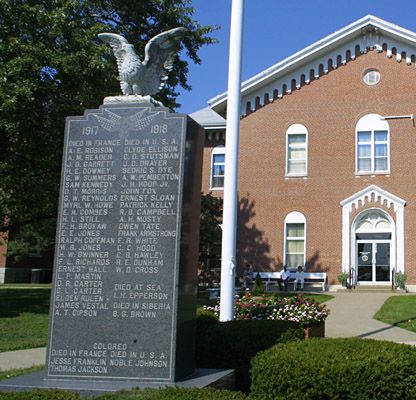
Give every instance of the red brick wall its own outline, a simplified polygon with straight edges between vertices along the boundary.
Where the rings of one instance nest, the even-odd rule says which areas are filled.
[[[386,53],[371,51],[294,92],[263,107],[241,120],[239,186],[240,205],[239,246],[239,264],[243,265],[246,260],[253,263],[256,270],[279,267],[283,259],[284,223],[285,216],[292,211],[301,211],[307,219],[306,257],[310,268],[329,272],[330,282],[335,283],[337,274],[341,272],[342,253],[342,212],[341,201],[372,184],[376,185],[405,200],[405,268],[408,275],[408,283],[416,283],[416,128],[410,119],[388,121],[390,128],[390,175],[355,176],[355,127],[359,119],[366,114],[375,113],[382,115],[406,115],[416,111],[416,68],[386,57]],[[286,138],[286,129],[295,122],[305,125],[308,130],[308,178],[285,178]],[[369,68],[377,68],[381,74],[381,80],[376,86],[366,86],[362,80],[363,72]],[[207,147],[204,163],[204,186],[209,178],[210,151]]]

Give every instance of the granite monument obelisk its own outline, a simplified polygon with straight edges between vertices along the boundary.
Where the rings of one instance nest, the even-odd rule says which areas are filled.
[[[107,98],[99,109],[86,111],[83,117],[67,117],[55,257],[55,265],[47,356],[47,380],[63,380],[126,381],[173,383],[194,372],[194,333],[195,307],[203,137],[202,129],[189,117],[171,112],[150,97],[163,85],[184,32],[182,28],[176,28],[152,38],[147,45],[143,63],[136,55],[132,45],[119,35],[106,33],[99,35],[102,40],[110,44],[117,59],[123,96]]]

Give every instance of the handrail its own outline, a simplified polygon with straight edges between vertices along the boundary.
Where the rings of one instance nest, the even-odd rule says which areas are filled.
[[[351,289],[355,289],[356,283],[355,269],[352,267],[350,267],[349,271],[348,284],[348,288]]]
[[[392,268],[391,273],[392,274],[391,277],[391,282],[392,290],[394,290],[396,285],[395,278],[395,268]]]

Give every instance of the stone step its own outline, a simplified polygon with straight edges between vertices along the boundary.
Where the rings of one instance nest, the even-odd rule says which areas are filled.
[[[351,289],[352,292],[361,292],[380,293],[393,293],[396,291],[392,290],[391,285],[358,285]],[[346,289],[342,289],[338,291],[346,291]]]

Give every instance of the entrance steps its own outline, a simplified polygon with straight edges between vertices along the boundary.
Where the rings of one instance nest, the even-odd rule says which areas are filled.
[[[393,291],[391,285],[358,285],[353,288],[353,289],[347,291],[355,292],[366,293],[395,293],[394,289]],[[348,290],[346,289],[341,289],[337,291],[346,291]]]

